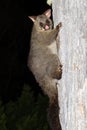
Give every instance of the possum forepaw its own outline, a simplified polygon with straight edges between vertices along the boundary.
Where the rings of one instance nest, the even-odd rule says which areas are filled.
[[[56,26],[56,30],[57,28],[58,30],[62,27],[62,23],[61,22]]]

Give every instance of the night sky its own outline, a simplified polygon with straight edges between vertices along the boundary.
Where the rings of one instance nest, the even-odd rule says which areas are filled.
[[[4,102],[8,102],[10,100],[16,100],[17,97],[20,96],[24,84],[27,84],[32,87],[33,90],[37,92],[39,89],[38,84],[36,83],[34,78],[31,72],[28,70],[27,65],[27,58],[29,51],[29,44],[32,26],[33,25],[32,21],[28,18],[28,15],[37,15],[43,13],[46,9],[51,8],[46,4],[46,0],[5,0],[1,0],[0,3],[0,97]]]

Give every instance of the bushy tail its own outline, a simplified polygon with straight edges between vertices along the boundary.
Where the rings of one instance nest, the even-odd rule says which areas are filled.
[[[62,130],[61,127],[59,117],[59,110],[58,99],[58,95],[55,95],[55,97],[53,97],[53,100],[51,97],[48,110],[48,119],[50,126],[52,129],[53,130]]]
[[[40,83],[39,84],[44,92],[49,98],[49,102],[48,115],[48,121],[50,125],[50,126],[52,129],[53,130],[62,130],[61,127],[59,119],[59,112],[58,97],[58,93],[57,84],[57,80],[55,79],[53,79],[49,77],[46,75],[42,78],[41,77],[38,79],[36,80]]]

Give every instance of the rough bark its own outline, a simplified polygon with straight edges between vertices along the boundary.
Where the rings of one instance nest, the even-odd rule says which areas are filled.
[[[53,0],[52,4],[54,24],[56,27],[57,23],[62,22],[63,27],[62,28],[60,34],[60,58],[63,65],[63,73],[62,78],[60,82],[60,86],[58,88],[59,98],[60,114],[60,118],[62,129],[63,130],[87,130],[87,12],[87,0]]]

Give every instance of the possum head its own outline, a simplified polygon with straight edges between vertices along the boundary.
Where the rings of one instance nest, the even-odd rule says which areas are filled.
[[[52,22],[50,18],[51,14],[51,10],[49,8],[48,10],[43,13],[43,14],[36,16],[28,16],[34,23],[35,27],[39,30],[47,31],[48,30],[52,29]]]

